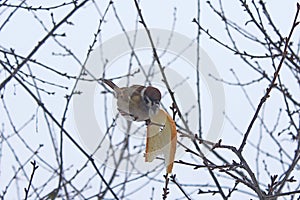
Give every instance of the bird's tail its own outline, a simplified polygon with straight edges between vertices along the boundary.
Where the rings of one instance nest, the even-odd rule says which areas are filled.
[[[106,79],[102,79],[103,82],[115,91],[116,91],[120,88],[110,80]]]

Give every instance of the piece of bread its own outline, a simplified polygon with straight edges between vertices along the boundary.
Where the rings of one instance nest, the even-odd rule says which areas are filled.
[[[165,160],[166,170],[167,173],[171,173],[172,171],[176,150],[177,136],[176,126],[174,121],[169,114],[164,111],[160,109],[158,113],[150,118],[151,122],[147,127],[147,134],[146,147],[145,162],[152,162],[157,156],[162,154]]]

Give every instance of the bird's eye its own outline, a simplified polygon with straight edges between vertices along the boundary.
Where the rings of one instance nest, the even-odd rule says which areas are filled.
[[[151,102],[149,98],[146,96],[145,95],[144,100],[147,105]]]
[[[155,101],[154,104],[156,105],[160,105],[160,101]]]

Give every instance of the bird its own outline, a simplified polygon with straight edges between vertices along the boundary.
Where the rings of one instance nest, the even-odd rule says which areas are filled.
[[[161,94],[160,90],[152,86],[134,85],[127,87],[120,87],[111,81],[113,80],[105,79],[101,79],[103,83],[104,83],[112,89],[117,100],[117,108],[119,112],[123,117],[129,121],[136,121],[138,122],[145,121],[147,125],[151,123],[150,118],[158,113],[160,105],[161,98]]]

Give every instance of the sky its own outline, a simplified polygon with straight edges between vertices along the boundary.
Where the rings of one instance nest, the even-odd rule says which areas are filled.
[[[68,20],[69,24],[65,24],[57,29],[55,39],[51,38],[31,57],[39,62],[56,70],[77,77],[83,64],[95,77],[99,77],[105,72],[105,77],[117,77],[128,73],[128,68],[132,63],[132,72],[138,69],[152,72],[156,75],[151,78],[152,84],[160,89],[164,95],[161,106],[170,113],[171,100],[155,62],[152,66],[152,53],[150,45],[141,23],[137,23],[137,12],[133,1],[114,1],[105,15],[105,10],[109,5],[108,1],[97,1],[86,4]],[[51,120],[47,121],[42,111],[17,81],[13,80],[0,93],[4,95],[0,111],[1,133],[10,139],[1,143],[0,161],[1,191],[3,191],[17,170],[20,170],[20,181],[13,180],[7,191],[7,199],[23,198],[23,188],[27,186],[31,168],[29,161],[33,159],[37,160],[40,166],[34,179],[35,186],[49,178],[44,195],[57,185],[57,181],[50,176],[57,164],[54,146],[59,144],[60,131]],[[220,138],[225,144],[236,146],[240,144],[242,138],[230,122],[236,124],[238,130],[245,131],[269,82],[262,82],[246,87],[248,99],[241,88],[215,80],[209,74],[218,79],[236,83],[232,69],[243,84],[261,77],[256,71],[245,65],[238,56],[202,33],[200,37],[201,60],[200,65],[200,83],[202,107],[202,129],[204,138],[216,143]],[[197,132],[199,115],[193,106],[197,100],[196,75],[197,24],[192,22],[193,18],[197,18],[197,1],[171,1],[143,1],[139,4],[147,25],[150,30],[159,53],[163,55],[161,60],[166,69],[166,73],[182,110],[189,113],[188,118],[192,131]],[[111,123],[111,118],[117,114],[112,94],[104,94],[105,89],[99,83],[80,81],[74,90],[82,92],[82,95],[74,95],[67,110],[65,127],[71,135],[87,152],[92,153],[102,137]],[[26,57],[53,26],[53,20],[56,24],[74,7],[72,5],[50,10],[30,11],[24,9],[18,9],[0,31],[0,49],[8,51],[12,48],[19,55]],[[75,85],[75,79],[65,77],[32,63],[23,67],[25,73],[32,73],[41,80],[47,80],[50,84],[36,80],[41,88],[49,92],[55,92],[54,96],[40,90],[40,97],[53,115],[61,121],[67,102],[66,97]],[[275,23],[283,35],[288,35],[296,9],[296,1],[267,1],[266,5]],[[163,165],[153,175],[154,183],[141,180],[127,184],[129,195],[126,199],[135,199],[145,194],[146,198],[161,199],[163,183]],[[214,36],[225,43],[230,44],[230,38],[226,35],[224,22],[214,13],[206,1],[200,1],[200,24]],[[226,17],[258,37],[262,37],[253,24],[246,24],[249,19],[239,1],[226,2],[222,4]],[[68,138],[64,136],[64,165],[67,176],[71,177],[86,160]],[[185,173],[188,167],[175,164],[174,172],[181,183],[207,185],[211,177],[206,173]],[[280,95],[274,93],[264,110],[266,124],[272,126],[281,106]],[[231,32],[239,47],[249,53],[264,55],[267,51],[233,31]],[[139,129],[132,136],[131,149],[135,154],[133,145],[144,144],[145,128],[139,124],[133,123],[133,130]],[[128,122],[119,117],[114,132],[115,143],[121,142]],[[106,141],[95,155],[97,166],[113,166],[113,160],[104,158]],[[82,181],[76,177],[74,184],[84,187],[85,182],[89,183],[85,195],[92,194],[99,189],[99,183],[94,179]],[[138,170],[150,170],[158,164],[146,165],[143,161],[143,151],[137,154],[136,166]],[[60,4],[60,1],[27,1],[23,6],[29,5],[47,7]],[[138,35],[135,45],[138,62],[130,56],[131,50],[127,37],[133,38]],[[2,5],[0,9],[2,25],[13,9]],[[145,77],[141,71],[131,79],[132,83],[146,85]],[[181,198],[182,194],[175,185],[170,185],[170,199]],[[81,172],[83,177],[93,177],[94,169],[89,166]],[[184,150],[179,146],[176,159],[194,159],[185,155]],[[93,47],[93,52],[89,55],[89,49],[100,24],[100,34],[96,36],[97,41]],[[249,147],[244,151],[249,159],[256,160]],[[268,165],[271,174],[281,170],[276,165]],[[0,83],[9,75],[1,67]],[[268,73],[273,70],[267,61],[261,61]],[[220,199],[219,195],[200,195],[206,199]],[[252,197],[246,193],[237,193],[233,198]],[[258,135],[254,134],[248,139],[254,143],[258,141]],[[198,186],[191,189],[193,197],[197,196]],[[115,82],[121,85],[127,85],[126,78]],[[297,90],[295,83],[286,81],[286,84]],[[272,152],[272,148],[266,142],[264,150]],[[219,1],[211,1],[212,5],[219,9]],[[296,30],[293,38],[296,42],[300,32]],[[120,174],[126,170],[126,165],[120,167]],[[18,5],[21,1],[11,1],[10,4]],[[283,72],[282,77],[289,77],[289,72]],[[39,152],[37,156],[31,156],[35,149]],[[234,159],[233,154],[228,154],[228,159]],[[190,145],[189,141],[181,139],[183,143]],[[137,187],[138,183],[142,186],[149,184],[149,187]],[[10,55],[9,59],[15,64],[14,58]],[[108,175],[114,169],[108,167]],[[28,86],[37,94],[34,87]],[[208,157],[214,157],[206,151]],[[231,180],[221,179],[226,183]],[[281,125],[288,121],[283,119]],[[15,133],[14,127],[21,136]],[[181,85],[179,80],[185,80]],[[254,130],[260,130],[258,125]],[[69,52],[76,56],[69,56]],[[254,160],[252,167],[256,167]],[[53,146],[53,141],[58,142]],[[139,61],[143,67],[139,67]],[[31,79],[28,83],[34,83]],[[21,138],[27,142],[22,142]]]

